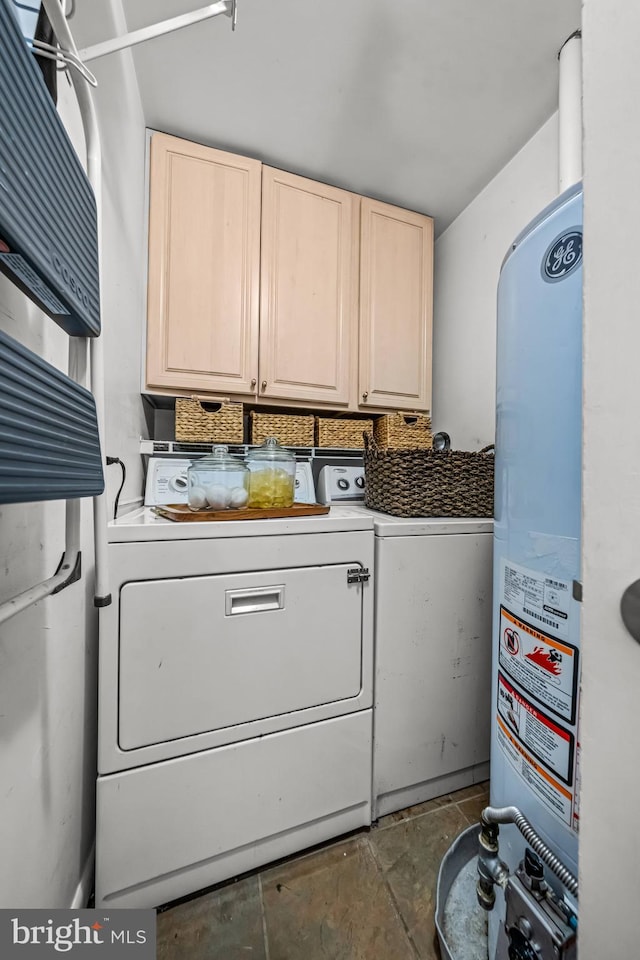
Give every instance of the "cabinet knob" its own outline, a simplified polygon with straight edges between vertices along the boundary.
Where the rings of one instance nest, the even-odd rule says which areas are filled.
[[[256,378],[253,378],[251,381],[250,386],[253,390],[256,386],[257,382]]]
[[[368,393],[366,390],[362,395],[362,399],[365,403],[368,397]]]
[[[267,381],[265,380],[263,380],[261,384],[261,388],[263,392],[266,389],[267,385]]]

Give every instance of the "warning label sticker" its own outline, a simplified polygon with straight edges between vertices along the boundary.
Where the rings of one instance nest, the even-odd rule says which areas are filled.
[[[505,605],[517,615],[530,620],[542,629],[562,638],[569,638],[569,620],[571,608],[572,588],[569,581],[553,578],[547,575],[504,561],[503,601]]]
[[[578,651],[575,646],[558,640],[540,631],[501,606],[500,611],[499,662],[501,668],[532,697],[555,714],[573,724],[575,720],[578,680]]]
[[[498,711],[509,729],[528,750],[552,772],[558,775],[567,785],[571,785],[573,777],[574,738],[572,734],[558,725],[535,707],[514,688],[501,673],[498,673],[498,684],[497,705]]]
[[[572,827],[572,807],[573,795],[570,789],[562,784],[545,769],[519,741],[516,736],[507,726],[500,713],[497,717],[497,742],[509,762],[528,785],[534,794],[565,824]]]

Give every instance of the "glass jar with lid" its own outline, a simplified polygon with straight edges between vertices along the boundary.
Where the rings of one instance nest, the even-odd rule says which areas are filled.
[[[263,444],[251,450],[247,457],[247,463],[250,471],[249,490],[249,506],[258,508],[277,507],[289,507],[293,505],[295,492],[295,478],[296,462],[294,454],[280,445],[276,438],[272,437],[265,440]]]
[[[188,491],[188,503],[191,510],[213,510],[240,509],[246,507],[249,499],[249,471],[241,458],[229,454],[227,445],[215,445],[212,453],[193,462],[187,471]]]

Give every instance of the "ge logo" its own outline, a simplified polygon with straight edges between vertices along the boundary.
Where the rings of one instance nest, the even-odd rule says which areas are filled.
[[[582,232],[577,228],[572,228],[555,239],[546,252],[542,264],[542,276],[548,282],[556,282],[564,279],[576,269],[582,261]]]

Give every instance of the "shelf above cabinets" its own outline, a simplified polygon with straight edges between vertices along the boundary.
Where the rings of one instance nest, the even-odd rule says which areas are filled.
[[[172,456],[181,455],[186,457],[193,456],[204,456],[210,453],[214,444],[156,440],[141,438],[139,453],[144,456]],[[314,459],[340,459],[361,461],[363,456],[363,450],[359,448],[350,449],[346,448],[300,447],[286,447],[295,453],[297,459],[305,460]],[[229,453],[246,457],[255,446],[249,444],[233,445],[229,444]]]

